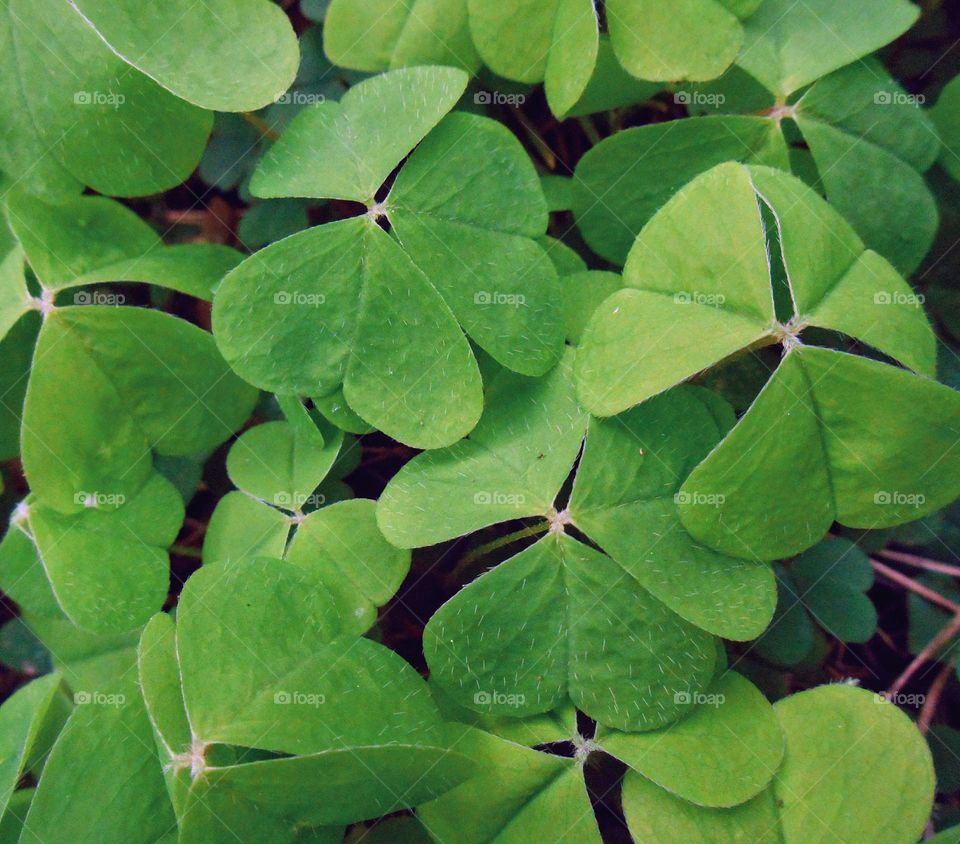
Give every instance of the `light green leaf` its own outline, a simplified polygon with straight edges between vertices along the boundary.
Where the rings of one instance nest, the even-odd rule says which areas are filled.
[[[603,554],[561,534],[546,538],[468,585],[432,617],[425,631],[424,648],[432,674],[456,703],[478,711],[518,717],[549,711],[570,698],[578,708],[605,724],[628,730],[653,730],[680,717],[684,697],[701,693],[713,674],[715,651],[710,637],[681,620],[639,586]],[[502,595],[522,596],[519,602],[501,600]]]
[[[211,335],[166,313],[146,309],[97,306],[57,308],[47,316],[38,342],[24,410],[23,463],[32,489],[40,501],[66,513],[81,511],[83,496],[91,492],[132,498],[150,475],[150,449],[166,455],[190,455],[210,450],[233,433],[248,416],[257,395],[233,375],[218,354]]]
[[[337,65],[363,71],[374,72],[414,65],[449,65],[473,72],[481,65],[469,34],[466,0],[374,0],[365,6],[364,13],[359,15],[354,0],[333,0],[327,12],[323,26],[324,48],[327,56]]]
[[[579,228],[590,249],[618,266],[624,263],[637,235],[654,214],[688,182],[717,164],[730,160],[789,167],[787,149],[781,132],[773,121],[757,117],[705,117],[674,121],[629,129],[615,134],[592,149],[578,162],[573,185],[574,196],[573,211]]]
[[[780,765],[784,744],[776,714],[761,692],[739,674],[727,672],[711,685],[701,699],[690,697],[691,713],[663,732],[643,733],[601,732],[596,739],[601,748],[674,795],[701,806],[728,807],[739,805],[759,794],[767,785]]]
[[[470,31],[477,50],[484,63],[496,74],[516,81],[532,83],[542,81],[547,73],[548,59],[554,43],[557,16],[562,0],[468,0]]]
[[[584,331],[595,310],[611,295],[623,287],[621,275],[611,272],[586,270],[565,276],[562,280],[564,303],[564,319],[566,338],[572,345],[579,345]]]
[[[469,438],[446,449],[423,453],[405,466],[391,481],[378,503],[377,521],[388,540],[399,547],[416,547],[433,544],[507,520],[547,514],[576,458],[587,424],[586,415],[576,402],[571,378],[572,356],[569,352],[564,361],[543,379],[535,380],[504,371],[494,379],[487,391],[487,411]]]
[[[929,815],[934,795],[934,774],[929,752],[921,734],[906,716],[880,696],[865,690],[836,685],[819,687],[781,700],[775,707],[786,741],[785,762],[775,778],[773,789],[779,808],[784,841],[821,842],[841,840],[914,841],[920,836]]]
[[[541,839],[546,829],[561,831],[568,840],[590,844],[598,844],[601,840],[580,767],[575,761],[534,751],[473,728],[459,728],[463,730],[454,745],[475,760],[477,773],[470,780],[438,799],[419,807],[418,815],[436,840],[480,844],[495,842],[503,844]]]
[[[203,545],[203,559],[207,562],[228,562],[250,557],[265,557],[282,558],[292,525],[293,518],[280,510],[266,505],[242,492],[230,492],[219,501],[208,526]]]
[[[251,182],[251,193],[264,198],[294,197],[337,198],[372,204],[376,192],[398,164],[454,106],[466,87],[467,75],[455,68],[419,67],[393,71],[362,82],[351,88],[339,103],[327,101],[303,110],[264,157]]]
[[[617,60],[608,35],[601,33],[595,67],[588,83],[580,98],[570,110],[569,116],[579,116],[607,111],[645,101],[660,91],[663,86],[659,83],[643,81],[629,74]]]
[[[629,829],[636,842],[656,841],[665,844],[761,844],[782,844],[776,807],[771,791],[764,791],[748,802],[733,808],[705,808],[686,801],[657,786],[636,773],[628,772],[624,780],[622,798],[624,812]]]
[[[4,338],[25,313],[35,306],[26,285],[24,252],[20,246],[11,242],[0,243],[0,341]]]
[[[313,573],[327,588],[340,608],[344,629],[364,633],[376,620],[376,608],[385,604],[394,596],[409,571],[411,554],[388,544],[377,527],[375,502],[363,498],[337,503],[309,514],[298,526],[286,556],[288,561]]]
[[[57,674],[49,674],[24,685],[5,700],[0,711],[0,815],[5,813],[21,777],[35,766],[38,774],[51,744],[69,714],[70,705],[62,689],[62,678]]]
[[[0,23],[0,43],[4,44],[0,75],[3,81],[0,105],[7,116],[0,161],[4,169],[21,175],[22,186],[49,194],[77,193],[80,181],[105,194],[146,195],[173,187],[186,179],[199,161],[212,125],[212,115],[174,97],[115,55],[80,17],[55,0],[34,3],[10,0]]]
[[[293,29],[285,13],[267,0],[206,0],[198,5],[186,0],[176,0],[146,9],[134,0],[70,0],[72,6],[118,56],[181,98],[207,109],[222,111],[248,111],[257,109],[274,101],[291,85],[299,63],[299,53]]]
[[[654,0],[607,0],[606,10],[611,39],[618,59],[629,72],[642,79],[665,81],[687,80],[702,81],[718,77],[729,67],[736,57],[745,36],[741,25],[724,0],[676,0],[668,5]]]
[[[119,509],[98,509],[101,500],[110,497],[111,493],[92,491],[79,494],[81,511],[68,516],[38,504],[29,506],[29,525],[45,571],[58,602],[69,619],[80,627],[95,633],[120,633],[142,626],[162,605],[169,589],[169,562],[167,550],[177,536],[184,517],[182,500],[174,487],[155,473],[131,500],[109,501]]]
[[[689,622],[722,637],[744,641],[758,636],[770,621],[776,602],[775,578],[769,566],[720,555],[696,542],[681,525],[676,503],[684,501],[679,491],[687,475],[725,435],[734,420],[731,409],[707,391],[682,386],[614,419],[592,422],[568,509],[574,525],[591,537],[646,589]]]
[[[509,131],[494,121],[473,115],[455,114],[449,116],[424,140],[401,171],[384,205],[400,243],[443,297],[466,332],[501,364],[526,375],[541,375],[560,359],[562,343],[556,274],[545,252],[532,240],[547,229],[547,210],[537,176],[525,151]]]
[[[213,325],[222,354],[240,375],[256,385],[281,394],[326,395],[343,383],[346,400],[363,419],[398,439],[416,447],[439,447],[459,439],[475,425],[481,410],[480,380],[471,349],[442,298],[399,246],[368,218],[353,218],[306,231],[264,249],[244,262],[224,280],[215,299]]]
[[[745,23],[746,40],[736,63],[776,94],[786,96],[808,84],[885,46],[911,27],[921,11],[907,0],[867,0],[853,5],[824,0],[806,0],[802,4],[789,0],[767,0]]]
[[[826,349],[800,347],[790,352],[756,401],[727,438],[685,481],[679,510],[685,527],[698,539],[723,552],[761,559],[777,559],[803,551],[821,538],[835,519],[851,527],[874,529],[910,522],[939,509],[957,497],[960,456],[956,456],[957,420],[960,416],[960,395],[946,387],[885,364]],[[904,452],[913,455],[910,462],[899,459]],[[789,490],[789,494],[770,494],[776,489]],[[888,396],[888,401],[876,402],[876,396]]]
[[[128,674],[124,681],[102,689],[77,691],[78,704],[49,756],[24,826],[41,840],[97,841],[112,844],[154,844],[176,824],[151,734],[151,728],[134,674]]]
[[[578,393],[583,404],[595,414],[609,417],[674,385],[771,333],[775,318],[763,226],[757,197],[747,168],[730,164],[716,167],[679,192],[646,224],[630,253],[624,273],[625,288],[600,305],[585,330],[577,363]]]
[[[545,71],[545,92],[550,109],[559,119],[563,119],[580,101],[587,89],[597,63],[600,41],[598,15],[593,0],[559,0],[557,5],[551,46]]]

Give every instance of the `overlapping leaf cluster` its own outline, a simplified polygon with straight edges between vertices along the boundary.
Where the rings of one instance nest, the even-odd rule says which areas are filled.
[[[936,787],[930,753],[909,719],[881,697],[837,683],[770,702],[727,656],[752,648],[774,665],[798,666],[822,635],[863,643],[877,630],[869,560],[836,530],[892,529],[939,513],[960,495],[960,397],[938,378],[937,336],[910,281],[936,236],[939,210],[923,176],[938,161],[956,176],[957,85],[947,87],[932,114],[918,107],[872,55],[912,26],[920,10],[905,0],[839,4],[822,0],[400,0],[300,2],[299,14],[323,24],[296,37],[284,10],[266,0],[179,0],[147,8],[125,0],[6,0],[0,19],[0,187],[6,224],[0,232],[0,373],[11,411],[0,417],[0,452],[20,459],[29,491],[15,506],[0,551],[0,585],[53,669],[20,690],[0,708],[0,841],[343,841],[345,826],[415,809],[415,818],[382,826],[417,841],[602,841],[588,780],[612,772],[627,829],[636,841],[915,841],[925,827]],[[504,116],[490,88],[533,96],[537,84],[558,121],[656,100],[692,116],[617,131],[621,112],[566,178],[540,172],[527,150],[545,144],[520,116]],[[199,180],[237,192],[251,206],[241,226],[249,254],[211,243],[173,244],[117,197],[143,197],[183,184],[199,165]],[[422,556],[465,550],[444,603],[420,619],[428,681],[381,639],[380,624]],[[200,569],[171,583],[171,555],[206,469],[222,464],[233,488],[209,503],[204,521]],[[396,441],[406,460],[376,500],[357,498],[347,481],[369,433]],[[766,368],[742,390],[729,386],[755,361]]]

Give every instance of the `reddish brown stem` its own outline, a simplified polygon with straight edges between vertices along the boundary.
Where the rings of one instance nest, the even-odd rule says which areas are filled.
[[[915,567],[956,577],[960,577],[960,567],[950,565],[911,554],[887,549],[878,552],[878,556],[891,561],[897,562]]]
[[[894,582],[955,614],[960,614],[960,605],[952,601],[935,591],[918,583],[912,579],[879,561],[871,559],[871,563],[876,572]]]
[[[895,681],[888,691],[888,696],[894,696],[898,694],[922,666],[933,659],[938,650],[950,641],[960,630],[960,611],[955,616],[921,651]]]
[[[927,733],[932,722],[944,688],[955,667],[954,660],[949,660],[944,664],[931,685],[917,722],[918,728],[923,735]]]

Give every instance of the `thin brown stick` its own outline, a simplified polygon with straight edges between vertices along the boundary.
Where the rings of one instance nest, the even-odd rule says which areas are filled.
[[[960,605],[943,596],[934,590],[922,585],[905,575],[877,560],[871,559],[874,570],[879,574],[928,600],[948,610],[954,614],[960,614]]]
[[[928,731],[933,719],[943,691],[948,680],[955,669],[955,661],[951,659],[944,664],[931,685],[918,718],[917,727],[924,736]]]
[[[960,612],[958,612],[952,620],[926,645],[889,688],[888,695],[893,696],[897,695],[923,665],[933,658],[938,650],[952,639],[960,630]]]
[[[915,567],[956,577],[960,577],[960,567],[950,565],[908,553],[887,549],[877,552],[877,555],[891,561],[901,563]]]

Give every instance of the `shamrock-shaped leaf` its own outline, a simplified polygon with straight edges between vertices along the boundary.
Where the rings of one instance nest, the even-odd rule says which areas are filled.
[[[947,453],[958,396],[952,391],[888,365],[801,344],[796,337],[806,325],[841,331],[926,375],[935,370],[935,341],[916,295],[885,260],[868,250],[837,214],[798,179],[773,169],[723,164],[697,178],[655,215],[638,237],[624,272],[625,288],[603,303],[589,322],[577,360],[578,393],[589,410],[604,415],[620,412],[746,348],[782,341],[789,350],[780,368],[730,436],[691,475],[678,498],[685,526],[696,538],[729,555],[769,560],[798,553],[818,541],[835,518],[858,528],[898,524],[942,507],[957,494]],[[878,441],[902,430],[919,452],[937,456],[919,470],[896,460]],[[771,506],[769,490],[792,473],[805,471],[804,486],[776,499],[778,532],[774,533],[757,516]],[[787,286],[791,316],[787,323],[774,301],[781,282]],[[898,404],[875,405],[872,392],[901,390]],[[767,237],[780,254],[768,263]],[[699,337],[695,346],[688,343],[691,330]]]
[[[252,559],[231,564],[206,566],[189,580],[181,597],[175,634],[171,622],[160,616],[147,627],[141,646],[141,678],[178,810],[188,809],[195,793],[220,792],[224,810],[232,799],[244,817],[243,805],[252,803],[269,815],[312,826],[341,823],[384,814],[435,796],[464,779],[467,761],[447,745],[435,707],[422,680],[398,656],[376,644],[346,632],[334,601],[321,583],[304,569],[278,560]],[[238,757],[220,764],[219,746],[236,745]],[[177,712],[178,689],[182,691],[182,712]],[[282,609],[285,625],[273,623]]]
[[[601,841],[584,782],[583,766],[611,755],[631,768],[626,781],[639,780],[651,791],[650,800],[686,802],[693,812],[704,812],[703,806],[732,806],[750,799],[768,786],[783,756],[783,739],[773,708],[748,681],[730,672],[720,677],[699,703],[689,705],[690,715],[675,724],[657,732],[643,734],[610,732],[600,729],[588,740],[568,724],[565,740],[574,744],[574,758],[555,755],[549,745],[533,751],[523,739],[510,740],[475,727],[465,727],[456,745],[476,761],[476,774],[466,783],[417,810],[423,824],[438,841],[463,840],[468,842],[528,840],[545,823],[561,838],[579,841]],[[687,839],[668,836],[650,840],[678,841]],[[639,818],[646,819],[648,809],[642,808]],[[662,742],[661,752],[653,749]]]
[[[133,0],[70,0],[71,5],[96,32],[116,55],[179,97],[207,109],[222,111],[245,111],[259,108],[277,99],[288,88],[296,73],[299,61],[296,39],[288,18],[276,5],[265,0],[206,0],[198,5],[186,0],[171,0],[160,5],[144,8]]]
[[[117,509],[98,509],[98,504],[107,496],[103,493],[78,493],[82,498],[80,512],[64,514],[51,507],[27,501],[18,508],[16,526],[29,530],[57,601],[68,618],[80,627],[95,633],[119,633],[140,627],[162,606],[169,587],[169,563],[167,549],[175,539],[183,520],[183,502],[175,488],[155,472],[130,501],[110,501]]]
[[[467,0],[374,0],[365,6],[363,15],[359,15],[355,0],[333,0],[326,14],[323,30],[325,52],[335,64],[363,71],[374,72],[415,65],[448,65],[475,72],[480,63],[470,36],[467,14]]]
[[[127,672],[123,678],[106,687],[75,691],[76,706],[51,751],[24,825],[42,840],[101,841],[113,844],[160,841],[175,824],[158,757],[152,741],[151,728],[134,672]]]
[[[226,278],[215,300],[214,330],[226,359],[248,381],[283,394],[327,396],[342,386],[346,401],[363,419],[403,442],[419,447],[440,447],[460,439],[477,422],[482,402],[479,372],[460,325],[501,364],[530,375],[542,374],[559,359],[563,332],[556,297],[556,274],[543,250],[532,240],[546,229],[546,206],[535,172],[514,138],[499,125],[476,116],[451,115],[426,137],[400,172],[386,200],[376,203],[375,194],[397,164],[443,117],[463,91],[466,75],[453,68],[427,68],[396,70],[353,87],[340,103],[325,103],[302,112],[264,160],[251,185],[255,193],[268,196],[323,196],[362,201],[372,208],[368,215],[314,228],[277,243],[251,257]],[[384,214],[396,234],[390,237],[376,222]]]
[[[902,90],[878,62],[870,60],[846,67],[820,80],[786,104],[768,109],[760,116],[743,117],[725,116],[702,117],[640,127],[611,136],[592,149],[578,165],[574,189],[574,209],[583,235],[594,250],[612,261],[622,264],[642,226],[684,183],[726,159],[792,169],[820,189],[870,247],[883,255],[903,273],[913,272],[929,249],[938,228],[938,210],[922,175],[935,162],[939,148],[934,128],[917,100]],[[810,163],[809,174],[800,166],[797,152],[805,153]],[[735,96],[720,93],[709,95],[734,105]],[[676,97],[691,101],[691,92],[679,92]],[[794,144],[788,161],[787,143]],[[632,178],[620,178],[625,170]]]
[[[736,63],[775,94],[785,97],[820,78],[869,54],[897,38],[915,22],[920,12],[917,6],[906,0],[866,0],[854,6],[836,3],[831,0],[807,0],[799,4],[786,0],[765,0],[745,23],[746,39]]]
[[[21,174],[22,186],[48,194],[78,193],[84,183],[106,194],[143,195],[171,188],[187,178],[199,159],[212,125],[212,116],[170,94],[148,77],[130,67],[86,25],[82,17],[56,0],[9,0],[0,27],[0,80],[0,104],[6,116],[0,142],[0,164],[6,172]],[[50,61],[50,49],[55,51],[58,61]],[[167,43],[181,40],[168,36]],[[131,20],[143,18],[138,12]]]
[[[568,508],[557,514],[556,498],[576,458],[588,422],[574,399],[570,378],[571,356],[545,379],[531,382],[506,372],[494,379],[488,394],[489,409],[468,441],[414,458],[391,482],[378,504],[378,521],[388,539],[404,548],[430,544],[510,519],[540,516],[550,535],[472,583],[437,612],[426,628],[425,649],[435,677],[458,704],[486,712],[525,714],[548,711],[569,698],[602,723],[633,729],[651,729],[679,716],[676,696],[701,691],[713,672],[715,654],[710,638],[689,623],[734,638],[750,638],[764,629],[774,608],[774,583],[768,566],[722,557],[694,543],[680,525],[674,498],[687,471],[708,453],[731,422],[730,410],[706,392],[679,390],[617,419],[592,423]],[[562,533],[569,524],[593,538],[610,557]],[[498,596],[524,592],[531,596],[519,606]],[[433,516],[441,506],[450,517],[440,524]]]

